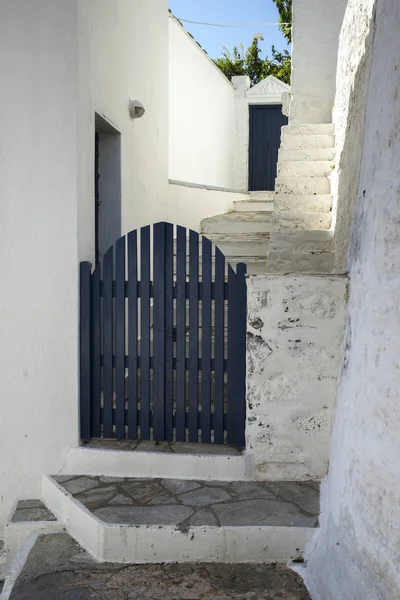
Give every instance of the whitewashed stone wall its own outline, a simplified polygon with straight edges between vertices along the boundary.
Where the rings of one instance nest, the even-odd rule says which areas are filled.
[[[290,124],[330,123],[332,119],[332,110],[335,94],[335,84],[338,44],[338,39],[347,0],[293,0],[293,37],[292,60],[292,74],[291,87],[292,95],[289,120]]]
[[[335,230],[334,246],[335,252],[335,271],[341,273],[347,271],[349,244],[358,186],[364,130],[367,90],[369,78],[376,0],[349,0],[348,8],[345,14],[339,42],[336,94],[333,112],[333,121],[335,128],[336,156],[335,167],[330,180],[333,198],[332,226]]]
[[[235,89],[234,103],[235,117],[234,161],[234,187],[238,190],[248,190],[248,163],[249,141],[249,108],[246,96],[247,91],[250,89],[250,78],[247,76],[237,76],[231,78]]]
[[[347,295],[347,279],[343,277],[303,276],[252,276],[247,279],[248,299],[247,365],[247,456],[252,465],[255,477],[262,479],[319,479],[327,473],[329,444],[334,405],[337,392],[337,381],[342,355],[342,346]]]
[[[378,0],[372,31],[372,54],[366,106],[365,129],[350,256],[350,290],[345,359],[342,371],[331,446],[329,475],[325,484],[322,497],[321,528],[307,556],[306,579],[315,600],[390,600],[400,598],[399,539],[400,517],[400,311],[400,182],[399,178],[400,150],[400,3],[396,0]],[[361,3],[349,1],[347,21],[358,28]],[[348,36],[349,53],[358,52],[366,40]],[[364,93],[355,89],[353,94]]]

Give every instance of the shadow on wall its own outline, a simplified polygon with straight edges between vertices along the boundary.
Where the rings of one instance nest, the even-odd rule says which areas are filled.
[[[375,27],[376,0],[375,0],[369,28],[365,41],[364,51],[358,63],[351,87],[349,97],[346,103],[348,107],[347,114],[343,115],[334,112],[334,121],[336,130],[341,129],[343,141],[342,147],[337,148],[337,156],[339,160],[332,178],[332,190],[337,203],[334,217],[335,227],[335,272],[340,274],[348,272],[349,256],[354,218],[354,212],[357,196],[361,164],[361,159],[364,137],[367,92]],[[337,87],[335,105],[341,92],[339,84]],[[339,119],[346,116],[346,125],[341,126]],[[351,70],[351,65],[347,65],[347,69]],[[338,73],[338,81],[340,78],[340,73]]]

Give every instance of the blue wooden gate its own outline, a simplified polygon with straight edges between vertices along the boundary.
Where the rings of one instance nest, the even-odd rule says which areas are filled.
[[[122,236],[108,251],[92,273],[90,263],[82,262],[80,266],[80,378],[81,438],[111,438],[245,445],[245,405],[246,265],[238,264],[236,270],[225,263],[224,255],[206,238],[191,230],[178,226],[175,232],[172,224],[162,222]]]

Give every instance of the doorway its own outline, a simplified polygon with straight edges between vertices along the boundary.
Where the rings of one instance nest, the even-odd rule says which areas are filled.
[[[95,218],[95,260],[97,265],[100,258],[121,235],[121,133],[96,113],[95,118],[95,158],[94,162]]]
[[[288,119],[282,112],[282,104],[277,105],[250,105],[249,110],[249,191],[273,191],[275,187],[275,180],[277,172],[278,151],[280,146],[281,136],[281,127],[288,124]]]

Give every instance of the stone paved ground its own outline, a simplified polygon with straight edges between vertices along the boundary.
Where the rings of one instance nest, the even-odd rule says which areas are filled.
[[[319,484],[314,482],[235,482],[146,479],[76,476],[54,476],[56,481],[104,522],[133,525],[166,525],[175,526],[183,530],[190,526],[277,526],[316,527],[319,510]]]
[[[29,521],[44,521],[48,522],[57,520],[54,514],[39,500],[22,500],[19,501],[13,514],[11,519],[11,523],[15,523]]]
[[[242,564],[228,565],[215,564],[123,565],[96,563],[66,534],[52,534],[39,537],[17,582],[9,600],[279,600],[311,600],[299,576],[283,565],[246,565]]]

